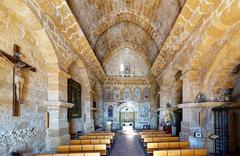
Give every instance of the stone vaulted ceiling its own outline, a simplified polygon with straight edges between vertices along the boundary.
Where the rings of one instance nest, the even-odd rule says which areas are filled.
[[[184,0],[67,0],[68,4],[71,9],[90,44],[101,65],[108,75],[109,71],[106,71],[106,66],[118,66],[119,64],[109,64],[112,59],[116,59],[118,51],[121,53],[123,49],[128,48],[132,56],[137,55],[141,56],[147,66],[145,69],[150,69],[170,32],[180,12],[184,2]],[[145,76],[140,74],[139,76]]]

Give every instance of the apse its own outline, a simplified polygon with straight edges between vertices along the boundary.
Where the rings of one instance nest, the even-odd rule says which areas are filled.
[[[109,59],[105,64],[103,67],[106,72],[106,74],[110,76],[125,77],[140,77],[147,76],[148,72],[149,72],[150,66],[142,56],[138,52],[133,49],[125,48],[124,48],[115,52]]]

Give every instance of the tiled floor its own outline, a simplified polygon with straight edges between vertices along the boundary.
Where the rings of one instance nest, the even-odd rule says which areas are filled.
[[[144,152],[143,149],[142,149],[138,139],[139,139],[137,135],[131,134],[120,134],[116,137],[116,141],[113,147],[113,149],[110,155],[111,156],[144,156]]]

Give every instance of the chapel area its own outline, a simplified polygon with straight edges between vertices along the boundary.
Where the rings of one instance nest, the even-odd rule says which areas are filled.
[[[240,156],[240,0],[0,0],[0,156]]]

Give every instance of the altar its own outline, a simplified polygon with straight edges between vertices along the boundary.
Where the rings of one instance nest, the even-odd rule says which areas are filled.
[[[122,123],[121,127],[122,125],[122,130],[125,131],[133,131],[133,129],[134,123],[132,122],[126,122]]]

